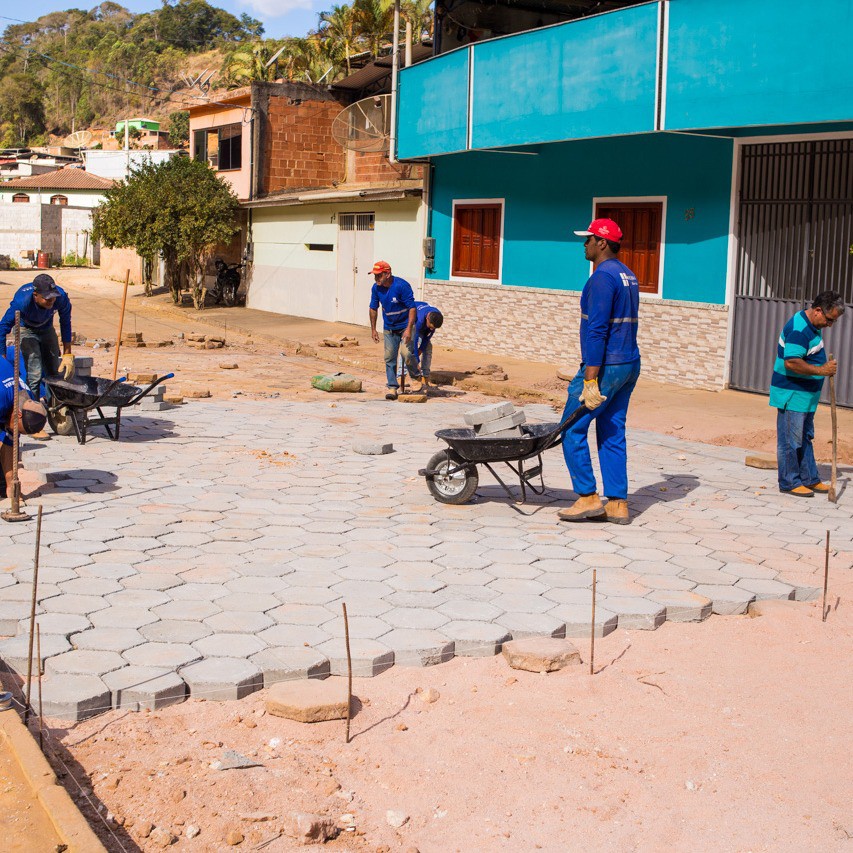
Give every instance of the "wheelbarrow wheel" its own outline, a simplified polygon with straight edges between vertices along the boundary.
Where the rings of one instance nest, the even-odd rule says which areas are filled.
[[[54,433],[61,436],[66,436],[73,435],[75,432],[73,420],[67,408],[64,407],[56,411],[48,409],[47,418],[49,424]]]
[[[475,465],[469,465],[452,473],[447,472],[465,462],[450,450],[441,450],[432,456],[428,463],[427,469],[435,473],[427,478],[427,487],[434,498],[442,503],[459,505],[466,503],[472,498],[476,491],[479,483],[479,476]]]

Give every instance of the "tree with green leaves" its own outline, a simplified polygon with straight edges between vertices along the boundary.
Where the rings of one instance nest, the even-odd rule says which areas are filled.
[[[187,145],[189,142],[189,115],[188,111],[178,111],[170,114],[168,131],[170,144],[174,147]]]
[[[0,91],[0,121],[11,129],[17,142],[22,145],[44,132],[46,126],[43,102],[44,88],[32,75],[25,73],[17,73],[6,77]]]
[[[201,311],[205,302],[204,271],[217,246],[230,240],[239,227],[237,223],[238,200],[231,188],[219,179],[214,171],[204,162],[178,156],[159,164],[145,163],[125,181],[120,182],[106,192],[106,198],[93,212],[93,238],[109,248],[134,248],[143,259],[162,257],[165,263],[167,284],[176,303],[180,301],[182,264],[188,269],[194,305]]]
[[[351,55],[358,51],[357,45],[359,33],[355,11],[352,6],[346,4],[333,6],[330,12],[320,12],[320,21],[319,34],[343,54],[347,74],[351,74]]]

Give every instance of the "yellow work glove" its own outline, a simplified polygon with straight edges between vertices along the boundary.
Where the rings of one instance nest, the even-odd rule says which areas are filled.
[[[75,371],[74,358],[72,354],[69,353],[62,356],[59,370],[59,374],[67,381],[73,378]]]
[[[597,379],[584,380],[584,387],[579,397],[580,402],[584,403],[587,409],[593,410],[602,404],[608,398],[601,395]]]

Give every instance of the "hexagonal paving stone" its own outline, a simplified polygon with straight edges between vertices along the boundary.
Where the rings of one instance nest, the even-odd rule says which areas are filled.
[[[492,621],[499,617],[503,611],[487,602],[474,602],[462,599],[458,599],[444,602],[437,609],[452,620],[467,621]]]
[[[457,656],[478,657],[494,656],[500,652],[504,643],[511,638],[509,631],[497,625],[485,622],[467,621],[453,621],[442,626],[441,632],[454,642],[454,651]]]
[[[91,620],[87,617],[73,614],[53,613],[43,613],[36,616],[36,621],[39,625],[42,636],[46,634],[67,636],[91,628]],[[29,617],[18,622],[17,635],[28,635],[30,630]]]
[[[312,626],[302,625],[292,625],[282,624],[273,626],[260,632],[257,636],[271,647],[299,647],[305,645],[316,647],[331,639],[331,635],[324,630]]]
[[[695,593],[683,590],[660,590],[649,593],[647,597],[651,600],[666,607],[666,620],[674,622],[687,622],[702,621],[710,616],[714,610],[711,600]]]
[[[551,614],[533,613],[522,613],[508,612],[499,617],[496,622],[510,633],[512,639],[521,639],[539,636],[548,636],[562,638],[566,637],[566,625],[564,621]]]
[[[231,593],[216,599],[216,604],[226,612],[240,611],[255,612],[264,612],[280,606],[280,601],[273,594],[254,592],[242,592],[238,593]]]
[[[203,654],[187,643],[148,642],[123,652],[123,656],[127,662],[134,665],[161,668],[172,670],[199,659]]]
[[[98,596],[91,595],[63,594],[43,601],[41,607],[47,612],[82,615],[84,616],[107,607],[108,603]]]
[[[50,658],[46,663],[45,670],[53,674],[76,674],[101,676],[106,673],[121,668],[125,665],[124,659],[116,652],[99,650],[75,649]]]
[[[740,578],[736,575],[727,573],[721,570],[696,568],[682,571],[680,576],[697,584],[726,585],[736,583]]]
[[[422,667],[435,665],[452,659],[454,655],[454,643],[445,635],[437,631],[413,629],[394,629],[382,638],[383,643],[394,650],[395,664],[399,666],[411,666]]]
[[[494,599],[489,604],[503,611],[542,613],[549,611],[553,606],[552,602],[539,595],[527,594],[512,594],[514,595],[503,594]]]
[[[637,597],[602,597],[602,603],[605,608],[617,614],[619,627],[627,629],[640,630],[655,630],[666,621],[666,608],[649,599]]]
[[[45,716],[77,722],[111,709],[112,705],[111,693],[100,677],[90,675],[56,674],[42,680],[42,708]]]
[[[127,589],[143,589],[163,591],[168,590],[183,584],[184,580],[176,575],[163,572],[146,571],[133,575],[129,576],[123,580],[123,586]]]
[[[258,637],[246,634],[231,633],[219,635],[211,635],[195,642],[193,647],[205,657],[223,657],[246,658],[262,650],[266,645],[264,641]]]
[[[156,621],[159,616],[147,609],[139,607],[123,606],[117,606],[104,609],[90,615],[90,621],[94,627],[125,627],[138,628]]]
[[[274,621],[263,613],[240,611],[233,612],[223,612],[205,619],[203,623],[217,633],[240,633],[255,634],[274,625]]]
[[[151,589],[125,589],[109,595],[105,598],[111,606],[125,606],[140,607],[149,609],[168,602],[172,600],[171,595],[162,591]]]
[[[272,577],[245,575],[226,582],[225,585],[230,592],[239,593],[259,593],[272,594],[284,591],[288,589],[289,585],[287,581],[277,577]]]
[[[211,700],[225,701],[241,698],[263,688],[263,675],[260,668],[250,661],[226,657],[216,657],[207,659],[182,668],[178,673],[188,686],[191,696]]]
[[[185,701],[188,694],[187,686],[177,673],[160,668],[129,665],[103,676],[103,681],[110,691],[113,708],[137,711],[143,709],[155,710]]]
[[[400,591],[433,593],[445,588],[446,584],[432,577],[428,577],[412,575],[397,575],[389,578],[387,582],[391,586],[396,590]]]
[[[691,592],[708,598],[712,601],[713,613],[720,615],[737,615],[745,613],[750,603],[755,600],[755,595],[737,586],[703,585],[698,585]]]
[[[754,594],[757,600],[770,599],[777,599],[786,600],[795,598],[795,590],[793,586],[776,580],[748,578],[739,580],[736,585],[750,593]]]
[[[394,651],[379,641],[371,640],[352,640],[350,646],[353,675],[357,677],[373,677],[394,665],[395,658]],[[330,664],[330,674],[335,675],[347,675],[347,657],[344,639],[333,639],[318,645],[315,650],[328,657]]]
[[[228,589],[217,583],[186,583],[169,591],[169,597],[174,601],[214,601],[222,597],[228,593]]]
[[[121,652],[143,643],[145,639],[141,633],[135,629],[125,628],[92,628],[71,635],[70,640],[73,647],[79,649],[83,649]]]
[[[163,620],[140,628],[139,633],[146,639],[153,642],[182,643],[188,644],[211,634],[214,630],[205,624],[207,623],[185,620]]]
[[[267,611],[267,615],[281,624],[303,625],[318,627],[332,618],[331,612],[324,607],[308,605],[292,604],[286,604]]]
[[[395,628],[407,628],[433,630],[438,628],[450,621],[446,615],[435,609],[423,608],[394,608],[383,615],[383,621]]]
[[[549,611],[549,615],[563,621],[565,625],[565,638],[588,638],[591,632],[592,622],[591,606],[566,604],[560,605]],[[595,637],[601,637],[606,636],[616,629],[619,620],[617,614],[603,607],[597,606],[595,617]]]
[[[262,670],[264,679],[264,687],[267,688],[274,684],[298,678],[327,678],[330,673],[330,664],[326,656],[312,649],[303,647],[288,648],[282,647],[265,648],[248,659]]]
[[[123,588],[118,581],[104,578],[88,577],[80,577],[67,581],[63,582],[60,586],[63,593],[70,594],[92,596],[104,596],[112,592],[118,591]],[[44,587],[40,583],[40,589]]]
[[[221,611],[221,608],[212,602],[204,601],[195,601],[177,600],[159,606],[153,609],[152,613],[157,614],[155,618],[194,621],[200,621]]]

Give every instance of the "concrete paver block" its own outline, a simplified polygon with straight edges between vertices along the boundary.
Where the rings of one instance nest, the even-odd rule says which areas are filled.
[[[153,622],[157,621],[158,616],[146,608],[129,606],[114,606],[90,614],[89,618],[93,626],[108,628],[140,628]],[[161,605],[166,608],[172,605]]]
[[[19,621],[23,619],[27,613],[27,606],[22,602],[12,602],[4,601],[0,603],[0,635],[7,636],[12,636],[17,633]]]
[[[778,465],[777,459],[775,455],[767,453],[748,453],[745,457],[744,464],[748,467],[767,470],[773,470],[777,469]]]
[[[454,642],[439,631],[414,629],[394,629],[383,637],[383,642],[393,649],[395,654],[395,663],[399,666],[431,666],[451,660],[454,655]]]
[[[591,606],[579,605],[559,605],[548,613],[565,623],[565,636],[571,638],[582,638],[590,636],[592,625]],[[619,619],[618,615],[602,606],[597,606],[595,617],[595,637],[602,637],[606,636],[617,628]]]
[[[526,422],[526,414],[522,411],[515,411],[510,414],[500,418],[483,423],[475,427],[475,430],[479,436],[486,437],[499,437],[503,434],[507,434]]]
[[[330,678],[325,680],[314,679],[298,681],[282,682],[271,687],[265,702],[266,713],[300,722],[313,723],[346,718],[348,707],[347,681],[342,678]]]
[[[192,646],[204,657],[231,657],[246,658],[262,650],[265,646],[264,641],[253,635],[234,633],[214,634],[196,641]]]
[[[119,653],[145,642],[145,637],[135,629],[107,628],[92,628],[72,635],[69,638],[73,647],[77,649],[86,649],[119,652]]]
[[[162,620],[139,628],[139,632],[146,640],[154,642],[179,643],[185,643],[189,644],[212,633],[212,628],[201,622],[185,620]]]
[[[441,632],[453,641],[456,656],[476,657],[489,657],[500,653],[503,646],[510,638],[510,632],[500,626],[488,622],[466,621],[459,620],[442,625]]]
[[[178,668],[198,659],[204,655],[191,645],[182,643],[154,642],[148,642],[127,650],[124,654],[126,661],[133,665],[165,668],[170,670]]]
[[[216,599],[216,606],[222,609],[225,613],[242,611],[251,612],[264,612],[280,606],[280,601],[273,594],[254,592],[233,592]]]
[[[736,586],[721,585],[699,585],[693,589],[694,593],[708,598],[712,601],[713,613],[719,615],[736,615],[746,613],[748,606],[756,598],[755,594]]]
[[[674,622],[687,622],[702,621],[710,616],[714,610],[710,599],[692,592],[683,590],[656,590],[647,596],[650,600],[666,607],[666,620]]]
[[[126,665],[125,661],[117,652],[80,649],[75,649],[50,658],[46,663],[45,672],[60,674],[77,674],[101,676]]]
[[[42,635],[47,634],[69,636],[74,633],[85,630],[91,627],[91,622],[87,617],[74,614],[41,613],[35,616]],[[30,629],[29,617],[19,621],[17,629],[17,634],[28,634]]]
[[[377,442],[357,442],[352,445],[353,452],[362,455],[385,455],[394,452],[393,443],[389,442],[385,443]]]
[[[264,630],[274,625],[274,621],[264,613],[244,611],[235,611],[219,613],[205,619],[203,624],[216,633],[247,633],[254,634]]]
[[[330,673],[330,663],[326,656],[312,649],[304,647],[274,647],[265,649],[251,656],[249,660],[262,670],[265,688],[280,682],[308,678],[327,678]]]
[[[213,700],[224,701],[242,698],[263,688],[263,675],[259,667],[249,661],[235,658],[217,657],[191,664],[179,670],[179,674],[188,686],[191,696]]]
[[[350,645],[353,675],[359,677],[374,677],[394,665],[395,661],[395,652],[388,646],[375,640],[363,639],[352,639]],[[347,673],[347,657],[344,639],[332,639],[317,645],[315,650],[325,655],[329,659],[331,675],[343,675]]]
[[[67,674],[57,674],[42,679],[43,712],[45,716],[58,718],[64,720],[77,722],[112,709],[111,692],[101,678],[93,675]]]
[[[512,414],[515,410],[513,403],[509,401],[501,402],[477,408],[464,413],[463,416],[465,423],[470,425],[475,426],[490,422]]]
[[[21,674],[25,674],[27,670],[29,649],[29,635],[19,635],[6,640],[0,641],[0,658],[11,668]],[[64,635],[46,634],[42,633],[40,642],[42,663],[54,656],[62,654],[71,650],[71,644]],[[33,666],[35,670],[37,658],[34,651],[33,658],[34,662]]]
[[[820,598],[822,594],[822,589],[817,587],[796,585],[794,588],[794,600],[803,602],[816,600]]]
[[[666,608],[655,602],[644,598],[634,597],[607,597],[602,600],[605,607],[618,615],[618,624],[620,628],[639,630],[655,630],[666,621]]]
[[[550,613],[530,613],[508,612],[494,620],[508,631],[513,639],[517,640],[529,637],[543,636],[557,637],[561,638],[566,636],[566,624],[564,620]]]
[[[572,665],[578,665],[582,662],[579,651],[569,640],[550,637],[536,637],[519,640],[512,640],[504,645],[502,653],[510,667],[532,672],[544,673],[556,671]]]
[[[160,668],[130,665],[105,675],[102,679],[111,692],[113,708],[120,709],[140,710],[145,709],[153,710],[186,701],[188,692],[186,684],[177,673]]]
[[[742,579],[737,582],[736,586],[754,594],[757,599],[793,599],[795,595],[795,590],[793,586],[776,580],[762,579],[751,579]]]

